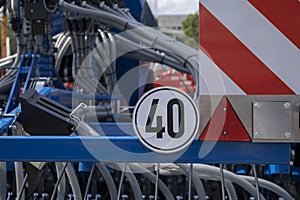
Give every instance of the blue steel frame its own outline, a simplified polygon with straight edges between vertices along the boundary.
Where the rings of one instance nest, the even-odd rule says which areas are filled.
[[[136,162],[155,163],[159,162],[164,163],[174,162],[183,163],[208,163],[215,164],[219,163],[230,164],[272,164],[289,165],[290,161],[290,144],[282,143],[262,143],[228,142],[217,142],[208,154],[202,158],[199,157],[199,151],[203,145],[212,145],[212,142],[202,142],[195,140],[187,150],[180,156],[181,152],[167,155],[158,153],[150,152],[147,148],[142,145],[136,137],[129,136],[119,137],[114,136],[102,137],[54,137],[44,136],[40,137],[36,136],[25,137],[21,136],[0,136],[0,142],[1,150],[0,157],[0,161],[38,161],[49,162],[47,161],[94,162],[100,161],[107,162]],[[97,149],[97,154],[90,153],[86,146],[90,149]],[[112,151],[111,147],[112,143],[118,147]]]
[[[45,162],[54,161],[87,162],[94,162],[98,161],[109,162],[149,162],[147,163],[159,162],[164,163],[169,162],[192,163],[207,163],[214,164],[218,163],[231,164],[276,164],[284,168],[281,172],[289,168],[290,164],[290,158],[291,144],[287,143],[263,143],[241,142],[201,142],[197,139],[194,140],[190,147],[182,152],[167,155],[158,153],[150,152],[147,148],[143,146],[134,133],[132,123],[93,123],[89,125],[94,128],[97,132],[105,133],[105,137],[53,136],[0,136],[0,142],[1,150],[0,157],[0,161],[41,161]],[[70,92],[49,88],[44,88],[39,93],[59,101],[58,97],[67,96],[70,98]],[[14,118],[5,118],[0,121],[0,131],[3,133],[8,126],[13,122]],[[208,154],[200,157],[199,153],[203,148],[211,149]],[[20,106],[11,112],[11,115],[21,111]],[[91,153],[91,149],[97,150]]]
[[[110,162],[145,162],[152,163],[157,162],[204,163],[217,164],[215,163],[234,164],[275,164],[289,167],[290,163],[290,154],[291,144],[285,143],[262,143],[240,142],[201,142],[196,139],[184,153],[180,152],[173,154],[162,154],[150,152],[147,148],[142,145],[134,134],[131,123],[113,124],[115,123],[102,123],[100,126],[105,134],[110,133],[105,137],[83,137],[35,136],[23,137],[25,136],[0,136],[0,144],[1,148],[0,161],[41,161],[45,162],[52,161],[91,162],[101,161]],[[125,2],[131,10],[135,17],[139,19],[144,2],[144,0],[125,0]],[[56,76],[55,71],[52,71],[52,58],[48,57],[43,57],[39,59],[41,65],[40,68],[44,69],[45,75]],[[8,117],[0,120],[0,133],[9,133],[9,127],[15,119],[15,117]],[[16,114],[21,111],[20,106],[13,104],[4,112],[7,114]],[[17,99],[18,85],[20,80],[17,78],[14,85],[9,101]],[[215,145],[206,156],[200,157],[199,153],[202,147]],[[19,72],[23,77],[27,74],[26,78],[27,82],[31,76],[31,72],[20,65]],[[58,25],[53,25],[57,34],[62,28],[59,16],[56,20]],[[96,157],[86,147],[97,149]],[[49,89],[44,89],[40,93],[46,96]],[[110,149],[112,143],[117,147],[113,151]],[[31,69],[37,64],[32,62]],[[97,128],[99,124],[92,125]]]
[[[1,150],[0,157],[0,161],[44,161],[42,162],[55,161],[88,162],[95,162],[99,161],[108,162],[146,162],[150,163],[159,162],[163,163],[168,162],[193,163],[209,163],[214,164],[218,163],[231,164],[276,164],[284,167],[285,172],[290,164],[290,144],[286,143],[262,143],[240,142],[201,142],[196,139],[189,148],[182,152],[167,155],[158,153],[151,152],[139,142],[138,138],[134,134],[133,128],[131,123],[95,123],[90,125],[98,131],[101,131],[107,135],[104,137],[80,137],[76,136],[72,137],[51,136],[31,136],[27,137],[19,136],[0,136],[0,142]],[[63,96],[72,97],[72,93],[60,90],[49,88],[45,88],[40,91],[40,94],[54,98]],[[15,119],[15,117],[9,117],[0,120],[0,129],[1,133],[9,133],[9,127]],[[204,147],[211,149],[208,154],[200,157],[199,153]],[[16,114],[21,111],[20,106],[18,106],[8,114]],[[96,152],[91,153],[88,149],[96,149]],[[31,73],[28,73],[27,80],[29,79]],[[118,148],[111,148],[112,145]],[[30,68],[27,72],[31,72]]]

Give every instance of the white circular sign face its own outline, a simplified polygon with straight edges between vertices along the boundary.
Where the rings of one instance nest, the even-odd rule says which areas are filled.
[[[199,125],[200,117],[197,107],[191,97],[185,93],[175,88],[169,87],[159,87],[151,90],[145,94],[143,96],[138,102],[133,113],[133,124],[134,130],[140,141],[148,148],[153,151],[161,153],[173,153],[183,149],[190,145],[196,136]]]

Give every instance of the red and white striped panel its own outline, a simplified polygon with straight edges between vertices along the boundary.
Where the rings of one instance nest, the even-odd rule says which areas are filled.
[[[206,58],[212,61],[202,60],[201,67],[205,64],[211,67],[218,68],[219,73],[223,80],[225,86],[226,94],[300,94],[300,2],[297,0],[236,0],[228,0],[224,1],[216,0],[200,0],[200,45],[204,48],[207,55]],[[209,85],[208,75],[202,72],[204,81]]]

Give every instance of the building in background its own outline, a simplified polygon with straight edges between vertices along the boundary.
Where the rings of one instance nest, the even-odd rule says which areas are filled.
[[[177,31],[182,34],[184,32],[184,28],[183,27],[182,22],[185,21],[188,16],[189,15],[179,15],[176,14],[172,15],[159,15],[157,20],[158,22],[158,27],[164,29],[169,29],[175,31]]]

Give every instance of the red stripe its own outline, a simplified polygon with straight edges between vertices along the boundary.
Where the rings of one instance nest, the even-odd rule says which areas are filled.
[[[248,94],[294,94],[294,92],[281,80],[263,63],[243,44],[224,26],[203,6],[200,3],[200,44],[209,54],[217,65],[243,90]]]
[[[250,3],[258,10],[273,24],[292,42],[299,48],[300,48],[300,2],[297,0],[249,0]]]

